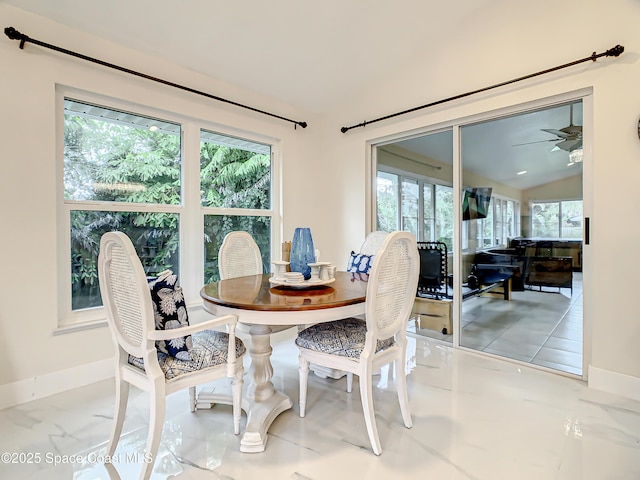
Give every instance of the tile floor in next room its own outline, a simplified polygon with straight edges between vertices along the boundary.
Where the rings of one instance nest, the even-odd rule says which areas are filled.
[[[583,335],[582,272],[574,272],[573,289],[543,287],[541,292],[537,287],[513,292],[511,301],[493,297],[473,297],[463,302],[461,346],[557,370],[582,377],[583,361]],[[419,328],[419,323],[412,327],[417,333],[431,338],[452,342],[452,334],[444,335],[440,332]]]
[[[294,399],[294,408],[281,414],[270,428],[266,452],[253,454],[239,453],[240,438],[232,434],[230,407],[220,405],[190,414],[186,391],[170,395],[162,440],[152,479],[340,479],[529,480],[635,480],[640,479],[640,402],[591,389],[581,380],[457,349],[425,337],[410,335],[407,369],[413,427],[407,430],[403,425],[394,386],[392,369],[385,368],[375,380],[374,403],[383,452],[379,458],[372,453],[363,419],[356,378],[352,395],[346,392],[346,380],[321,379],[311,374],[306,418],[298,417],[298,352],[293,343],[295,328],[273,335],[274,385]],[[134,389],[115,463],[117,474],[110,477],[100,461],[111,426],[114,404],[114,380],[108,380],[0,411],[0,452],[39,453],[40,463],[10,464],[0,462],[0,478],[27,480],[89,480],[121,478],[128,480],[137,478],[146,432],[148,395]]]

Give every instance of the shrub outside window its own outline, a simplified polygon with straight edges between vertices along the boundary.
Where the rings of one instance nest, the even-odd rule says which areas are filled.
[[[71,98],[64,98],[64,150],[61,179],[62,183],[60,235],[63,244],[70,245],[64,258],[68,263],[68,273],[60,272],[64,294],[60,309],[60,326],[71,326],[101,319],[101,300],[98,281],[97,260],[101,235],[110,230],[123,231],[131,238],[147,274],[152,276],[167,268],[199,285],[218,279],[217,253],[224,236],[232,230],[244,230],[253,235],[261,250],[265,272],[270,270],[271,243],[274,212],[272,208],[272,146],[267,144],[206,130],[193,121],[183,123]],[[185,258],[189,265],[181,265],[181,240],[191,248],[198,245],[204,246],[202,256],[191,253]],[[190,134],[196,129],[200,136],[200,148],[182,145],[185,130]],[[191,272],[202,272],[201,280]],[[200,167],[184,169],[186,164]]]
[[[224,238],[229,232],[241,230],[249,233],[257,243],[263,259],[263,271],[270,272],[271,218],[271,146],[206,130],[200,130],[200,181],[201,203],[204,213],[204,275],[205,283],[219,280],[218,265],[218,252]]]
[[[174,209],[181,204],[181,126],[173,123],[65,98],[64,104],[64,199],[69,213],[71,276],[71,310],[102,306],[97,275],[97,260],[101,235],[110,230],[122,230],[131,237],[147,273],[152,275],[167,268],[179,271],[179,215]]]

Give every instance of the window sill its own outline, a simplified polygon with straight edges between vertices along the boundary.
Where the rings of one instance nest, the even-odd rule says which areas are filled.
[[[101,319],[99,320],[90,321],[74,324],[62,325],[52,331],[54,336],[61,335],[98,328],[107,327],[107,319]]]

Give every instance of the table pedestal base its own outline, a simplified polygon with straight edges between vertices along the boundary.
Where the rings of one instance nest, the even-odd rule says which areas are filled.
[[[259,402],[252,402],[250,399],[243,403],[243,408],[248,412],[246,428],[241,440],[240,451],[248,453],[258,453],[264,451],[266,446],[268,436],[267,431],[271,424],[280,413],[292,408],[292,402],[288,396],[282,393],[276,391],[273,395],[266,400]]]
[[[241,440],[240,451],[247,453],[258,453],[265,450],[268,437],[267,432],[271,424],[279,414],[293,407],[291,399],[284,394],[277,391],[271,396],[265,400],[258,402],[248,399],[243,399],[242,408],[247,414],[247,422],[245,430]],[[197,409],[210,409],[216,404],[232,405],[231,397],[222,393],[218,394],[213,390],[201,390],[198,394],[196,406]]]
[[[267,443],[267,431],[271,424],[279,414],[291,408],[293,404],[290,398],[283,393],[276,391],[271,381],[273,374],[273,368],[270,361],[272,351],[270,340],[270,334],[291,327],[260,325],[248,325],[251,338],[249,353],[251,357],[251,364],[248,377],[249,382],[243,395],[242,408],[247,413],[247,424],[241,440],[240,452],[255,453],[264,451]],[[215,403],[231,404],[231,397],[227,394],[217,394],[215,390],[201,391],[197,396],[196,409],[211,408]]]
[[[203,287],[201,294],[205,311],[217,316],[231,314],[238,315],[238,332],[250,334],[248,351],[251,361],[245,379],[243,393],[242,408],[246,413],[246,426],[241,441],[240,451],[252,453],[264,451],[268,438],[268,430],[276,417],[293,406],[292,400],[285,394],[276,390],[272,381],[274,372],[271,362],[272,347],[270,341],[271,334],[300,325],[313,324],[364,315],[367,285],[365,280],[346,272],[336,272],[335,281],[326,291],[314,289],[310,290],[276,291],[269,282],[270,274],[252,275],[226,279]],[[228,396],[202,392],[192,403],[197,408],[210,408],[213,403],[228,403]],[[317,371],[321,375],[340,379],[342,372],[328,369]]]

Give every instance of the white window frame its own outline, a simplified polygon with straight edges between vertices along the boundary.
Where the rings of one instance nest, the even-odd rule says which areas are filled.
[[[376,176],[377,179],[377,172],[382,172],[398,176],[398,196],[396,197],[398,214],[397,223],[400,229],[404,229],[402,207],[402,193],[403,185],[405,180],[418,183],[418,216],[419,214],[417,241],[431,241],[431,239],[425,239],[422,224],[424,221],[424,192],[423,185],[428,184],[433,186],[432,197],[432,201],[435,211],[436,203],[435,186],[442,186],[453,189],[452,185],[437,179],[408,172],[392,167],[385,165],[377,165]],[[514,238],[521,234],[520,216],[521,206],[520,201],[516,199],[497,194],[491,196],[492,222],[492,239],[496,238],[497,223],[496,206],[499,201],[502,207],[506,207],[507,202],[513,202],[514,208]],[[462,222],[462,252],[468,251],[468,226],[467,222]],[[505,227],[506,223],[506,208],[502,208],[502,231],[501,236],[503,243],[499,244],[508,247],[506,231]],[[490,246],[476,248],[479,251],[497,247],[492,243]],[[483,225],[479,224],[477,229],[482,229]],[[434,219],[437,220],[437,218],[434,210]]]
[[[477,248],[478,251],[486,250],[500,246],[509,247],[507,239],[517,237],[521,235],[520,213],[521,209],[520,201],[512,198],[497,194],[492,194],[490,204],[492,215],[492,241],[490,246]],[[510,238],[506,233],[506,206],[508,202],[512,202],[514,206],[514,233]],[[496,212],[498,203],[501,205],[501,233],[502,243],[498,244],[493,244],[493,239],[495,239],[498,228],[498,217]],[[464,226],[467,222],[463,222],[463,242],[468,239],[464,230]],[[481,223],[478,226],[478,231],[482,231],[485,224]],[[477,221],[484,222],[485,218]],[[484,237],[480,236],[479,241]]]
[[[583,218],[584,216],[584,201],[582,198],[578,199],[570,198],[566,198],[562,199],[540,200],[530,200],[529,204],[530,212],[533,212],[533,208],[535,204],[550,204],[557,203],[559,208],[559,217],[562,218],[563,212],[562,206],[564,202],[574,202],[578,201],[582,202],[583,212]],[[541,237],[544,238],[548,238],[552,239],[557,238],[573,239],[575,237],[562,237],[562,223],[558,221],[558,231],[556,237]],[[539,237],[539,235],[535,235],[533,222],[533,216],[532,214],[529,223],[529,227],[532,237]]]
[[[179,228],[179,279],[185,293],[187,305],[190,310],[203,308],[198,293],[204,282],[204,251],[202,241],[204,237],[204,215],[232,215],[267,216],[271,218],[271,259],[279,255],[281,242],[281,140],[178,113],[167,111],[65,86],[56,85],[56,207],[57,223],[56,239],[58,321],[53,333],[58,334],[106,325],[106,315],[103,306],[72,311],[71,301],[70,212],[82,204],[83,210],[104,210],[107,204],[110,210],[178,213],[180,217]],[[112,202],[81,202],[64,199],[64,98],[69,98],[114,109],[165,120],[181,125],[182,188],[180,205],[127,204]],[[271,146],[271,197],[269,209],[246,209],[202,207],[200,196],[200,133],[202,129]]]
[[[396,199],[398,216],[397,221],[398,228],[404,229],[402,210],[402,195],[403,183],[406,179],[411,182],[417,182],[418,186],[418,233],[416,237],[418,241],[431,241],[431,239],[424,239],[424,229],[422,228],[424,220],[424,184],[428,184],[434,187],[432,194],[432,203],[434,207],[434,221],[436,221],[435,210],[436,203],[435,186],[442,186],[453,189],[452,184],[440,180],[406,171],[385,165],[377,165],[377,169],[375,173],[375,178],[377,178],[377,173],[382,172],[398,176],[398,195]],[[377,191],[376,193],[376,203],[377,201]]]

